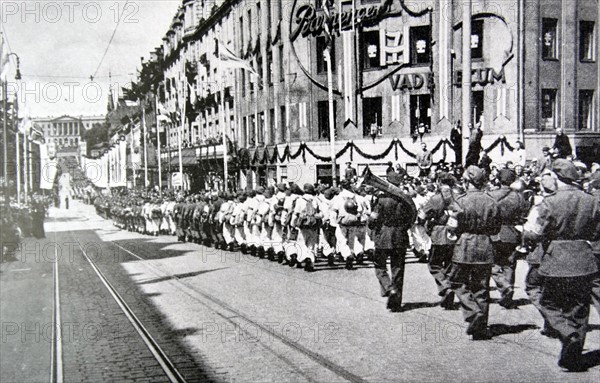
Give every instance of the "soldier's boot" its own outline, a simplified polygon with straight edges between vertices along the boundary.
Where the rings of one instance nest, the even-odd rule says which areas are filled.
[[[273,248],[271,246],[267,251],[267,259],[270,261],[275,261],[275,252]]]
[[[351,255],[347,258],[346,259],[345,264],[345,268],[348,270],[353,270],[354,268],[354,257],[355,256]]]
[[[314,264],[311,259],[307,259],[305,262],[304,269],[304,271],[308,272],[312,272],[315,271]]]
[[[229,244],[228,247],[228,248],[230,252],[234,252],[235,248],[235,242],[233,242]]]
[[[362,252],[357,255],[356,262],[357,265],[363,265],[364,263],[364,252]]]
[[[240,250],[242,254],[247,254],[247,247],[245,243],[240,245]]]
[[[257,249],[257,253],[258,257],[262,259],[265,258],[265,250],[263,246],[259,246]]]
[[[290,257],[289,264],[288,262],[289,267],[294,267],[298,263],[297,260],[297,256],[296,254],[292,254]]]
[[[333,253],[329,255],[328,256],[328,266],[334,266],[335,264],[335,257]]]
[[[285,258],[285,253],[282,251],[281,251],[277,253],[277,262],[280,264],[282,264]]]
[[[255,245],[251,245],[249,248],[249,252],[251,256],[256,257],[257,255],[257,247]]]
[[[367,260],[372,262],[374,259],[374,251],[375,250],[371,249],[365,252]]]

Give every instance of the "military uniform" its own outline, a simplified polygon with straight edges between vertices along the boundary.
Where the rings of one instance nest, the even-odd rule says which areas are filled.
[[[492,237],[495,249],[495,256],[494,265],[492,269],[492,277],[501,295],[500,305],[506,308],[510,308],[512,304],[512,300],[514,292],[514,285],[516,264],[516,260],[512,256],[515,249],[521,242],[521,234],[516,230],[515,226],[523,223],[528,210],[528,206],[522,194],[512,189],[508,186],[516,180],[516,176],[512,170],[506,169],[501,169],[499,176],[502,186],[498,189],[490,192],[490,195],[497,201],[502,219],[502,226],[500,232],[496,235]]]
[[[389,296],[388,309],[395,311],[401,310],[406,251],[408,243],[407,229],[413,224],[409,220],[409,213],[392,195],[381,194],[374,203],[373,211],[369,218],[369,225],[375,246],[374,258],[375,274],[379,282],[382,296]],[[391,269],[391,279],[387,269],[387,261],[390,257]]]
[[[448,309],[453,307],[454,294],[451,288],[451,284],[448,276],[452,265],[453,249],[455,242],[449,235],[448,228],[446,227],[449,217],[448,209],[455,203],[452,188],[448,185],[442,185],[438,193],[431,197],[421,208],[418,213],[419,220],[423,221],[427,227],[431,227],[430,236],[432,242],[432,246],[428,262],[429,271],[436,283],[438,290],[438,295],[443,297],[441,306]]]
[[[497,234],[501,227],[501,218],[497,203],[489,194],[479,188],[484,184],[486,176],[483,170],[475,166],[471,166],[465,171],[465,176],[473,186],[466,193],[456,199],[459,210],[458,215],[458,239],[454,247],[452,268],[449,278],[462,307],[465,320],[469,323],[467,334],[472,335],[474,340],[487,338],[487,328],[489,304],[489,283],[492,265],[494,261],[494,248],[490,236]]]
[[[579,176],[575,166],[567,160],[558,159],[553,166],[553,170],[560,181],[558,189],[555,193],[546,197],[540,205],[538,217],[532,217],[528,220],[525,232],[526,239],[535,242],[541,242],[544,250],[538,272],[544,277],[540,301],[542,310],[552,328],[557,331],[562,343],[562,348],[558,365],[569,370],[583,370],[587,368],[581,364],[581,357],[586,335],[592,289],[592,283],[600,269],[598,261],[594,255],[591,243],[600,239],[600,201],[580,189],[574,182]]]

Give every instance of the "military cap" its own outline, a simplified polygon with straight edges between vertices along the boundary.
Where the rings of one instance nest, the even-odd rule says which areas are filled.
[[[335,191],[333,188],[329,188],[323,191],[323,195],[327,200],[331,200],[335,195]]]
[[[502,185],[510,186],[516,179],[516,174],[513,170],[509,169],[501,169],[498,174],[498,179]]]
[[[277,189],[281,192],[285,192],[286,188],[286,185],[284,183],[280,183],[277,185]]]
[[[290,184],[291,189],[291,193],[293,194],[302,195],[303,193],[302,189],[296,184],[292,184],[291,186]]]
[[[265,188],[261,186],[256,189],[256,194],[262,195],[263,193],[264,195],[265,189]]]
[[[306,194],[315,195],[315,189],[314,185],[310,184],[311,183],[306,183],[304,186],[304,193]]]
[[[273,195],[273,191],[269,188],[267,188],[264,192],[263,194],[266,199],[267,197],[267,199],[272,197]]]
[[[578,171],[576,166],[570,161],[563,159],[558,159],[554,161],[552,168],[553,171],[562,182],[571,183],[576,181],[580,178],[580,174]]]
[[[474,165],[470,165],[466,170],[464,174],[464,178],[476,186],[481,187],[485,183],[486,179],[485,173],[484,170]]]

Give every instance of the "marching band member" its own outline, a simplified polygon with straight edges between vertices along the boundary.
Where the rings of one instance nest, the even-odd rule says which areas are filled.
[[[430,237],[432,241],[432,246],[428,262],[429,271],[436,283],[438,290],[438,295],[443,298],[440,304],[443,309],[452,309],[454,305],[454,293],[451,288],[451,284],[449,278],[449,274],[452,263],[453,250],[456,239],[448,230],[447,224],[450,218],[449,208],[456,203],[454,194],[452,190],[456,181],[454,177],[444,173],[439,176],[438,181],[439,188],[437,193],[428,200],[418,211],[418,219],[422,225],[431,227],[430,232]]]

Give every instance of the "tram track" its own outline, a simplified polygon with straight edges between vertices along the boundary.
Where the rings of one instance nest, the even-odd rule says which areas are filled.
[[[239,321],[245,322],[265,333],[268,333],[282,344],[328,370],[338,377],[350,382],[361,383],[367,381],[321,354],[312,350],[287,336],[275,332],[270,328],[252,319],[247,315],[211,294],[201,290],[189,283],[177,277],[166,274],[152,265],[145,265],[152,270],[156,277],[163,277],[168,276],[173,278],[168,282],[179,284],[179,289],[191,298],[210,309],[214,309],[207,305],[204,301],[208,301],[222,310],[226,311],[229,315],[225,315],[221,312],[215,311],[222,319],[239,328],[243,328],[243,326],[239,326]],[[282,354],[265,344],[262,344],[263,347],[287,364],[310,381],[315,381],[310,375],[305,372],[298,369],[295,363],[292,362],[289,357]],[[116,243],[116,241],[111,243],[139,261],[146,261],[148,260]]]
[[[102,283],[106,288],[111,296],[117,304],[129,322],[133,327],[143,342],[161,367],[169,381],[173,383],[186,383],[185,379],[156,340],[152,336],[143,323],[143,321],[138,318],[134,312],[100,269],[91,259],[85,251],[79,242],[75,240],[84,258],[89,264]]]

